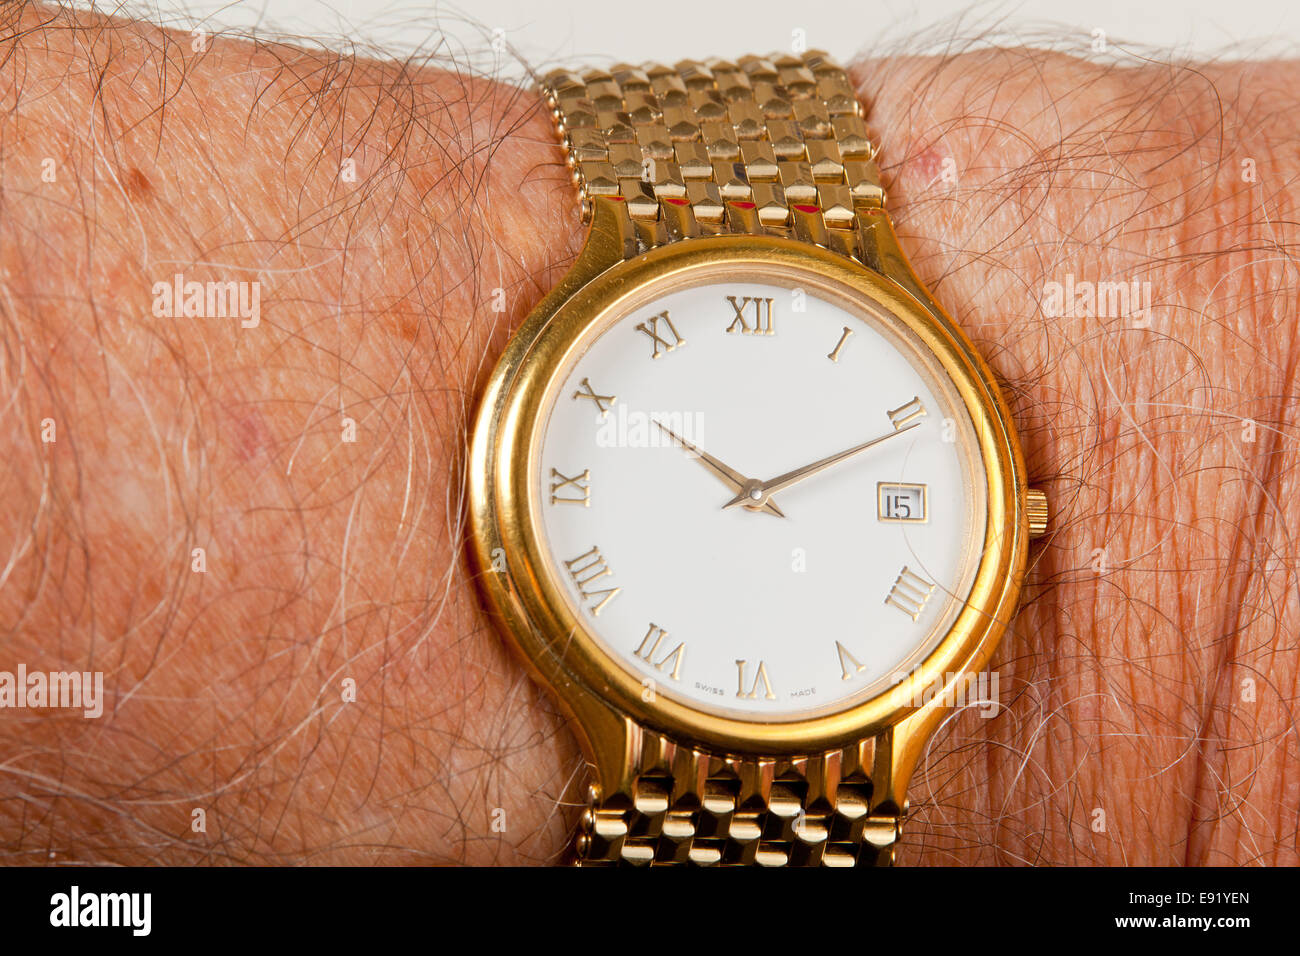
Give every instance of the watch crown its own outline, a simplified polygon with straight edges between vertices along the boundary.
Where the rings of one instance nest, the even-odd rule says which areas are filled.
[[[1026,494],[1026,510],[1028,519],[1029,535],[1031,539],[1045,535],[1048,529],[1049,518],[1048,501],[1046,493],[1039,489],[1030,488]]]

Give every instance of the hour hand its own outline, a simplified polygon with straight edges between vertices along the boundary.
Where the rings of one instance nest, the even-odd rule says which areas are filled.
[[[722,481],[732,491],[742,495],[745,487],[751,483],[751,479],[731,468],[721,461],[680,436],[656,420],[654,424],[694,456],[697,460]],[[775,503],[769,497],[759,509],[779,517],[786,517]]]

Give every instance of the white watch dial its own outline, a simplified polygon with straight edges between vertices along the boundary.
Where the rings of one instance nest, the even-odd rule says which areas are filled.
[[[921,345],[870,310],[737,270],[737,278],[669,289],[604,323],[581,348],[550,390],[534,461],[535,512],[551,573],[586,628],[618,664],[658,693],[706,712],[752,720],[794,720],[840,710],[875,692],[919,660],[947,631],[969,593],[983,542],[987,497],[975,434],[955,388]]]

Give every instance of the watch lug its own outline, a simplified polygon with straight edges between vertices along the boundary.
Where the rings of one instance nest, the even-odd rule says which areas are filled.
[[[591,206],[592,211],[590,227],[584,244],[569,275],[582,275],[584,282],[638,252],[635,234],[629,231],[627,214],[612,201],[603,197],[596,197]]]
[[[632,752],[636,729],[632,721],[599,699],[593,694],[573,685],[565,689],[556,688],[556,694],[572,716],[579,742],[587,759],[592,766],[592,786],[599,789],[593,800],[588,794],[589,802],[597,802],[604,796],[625,789],[633,772],[635,756]]]
[[[592,218],[584,243],[572,265],[557,284],[535,307],[532,314],[550,316],[583,287],[604,272],[625,259],[624,252],[635,248],[635,237],[629,242],[620,212],[608,200],[598,199],[593,205]]]
[[[914,712],[882,733],[877,739],[876,763],[873,773],[874,803],[883,804],[892,803],[893,809],[901,815],[905,815],[907,808],[906,794],[912,776],[930,738],[943,718],[943,709],[931,703]]]
[[[944,311],[917,276],[898,241],[890,216],[884,209],[874,207],[859,214],[862,243],[862,262],[869,268],[891,279],[902,287],[935,316],[946,322],[950,321]]]

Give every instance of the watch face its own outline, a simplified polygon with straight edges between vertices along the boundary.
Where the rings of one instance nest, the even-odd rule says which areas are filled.
[[[651,691],[695,710],[751,722],[800,720],[845,710],[898,680],[944,638],[972,590],[984,540],[988,495],[977,436],[958,390],[939,361],[907,326],[875,303],[823,284],[741,263],[722,271],[658,280],[608,310],[567,353],[545,393],[529,456],[531,509],[545,569],[575,617],[612,662]]]

